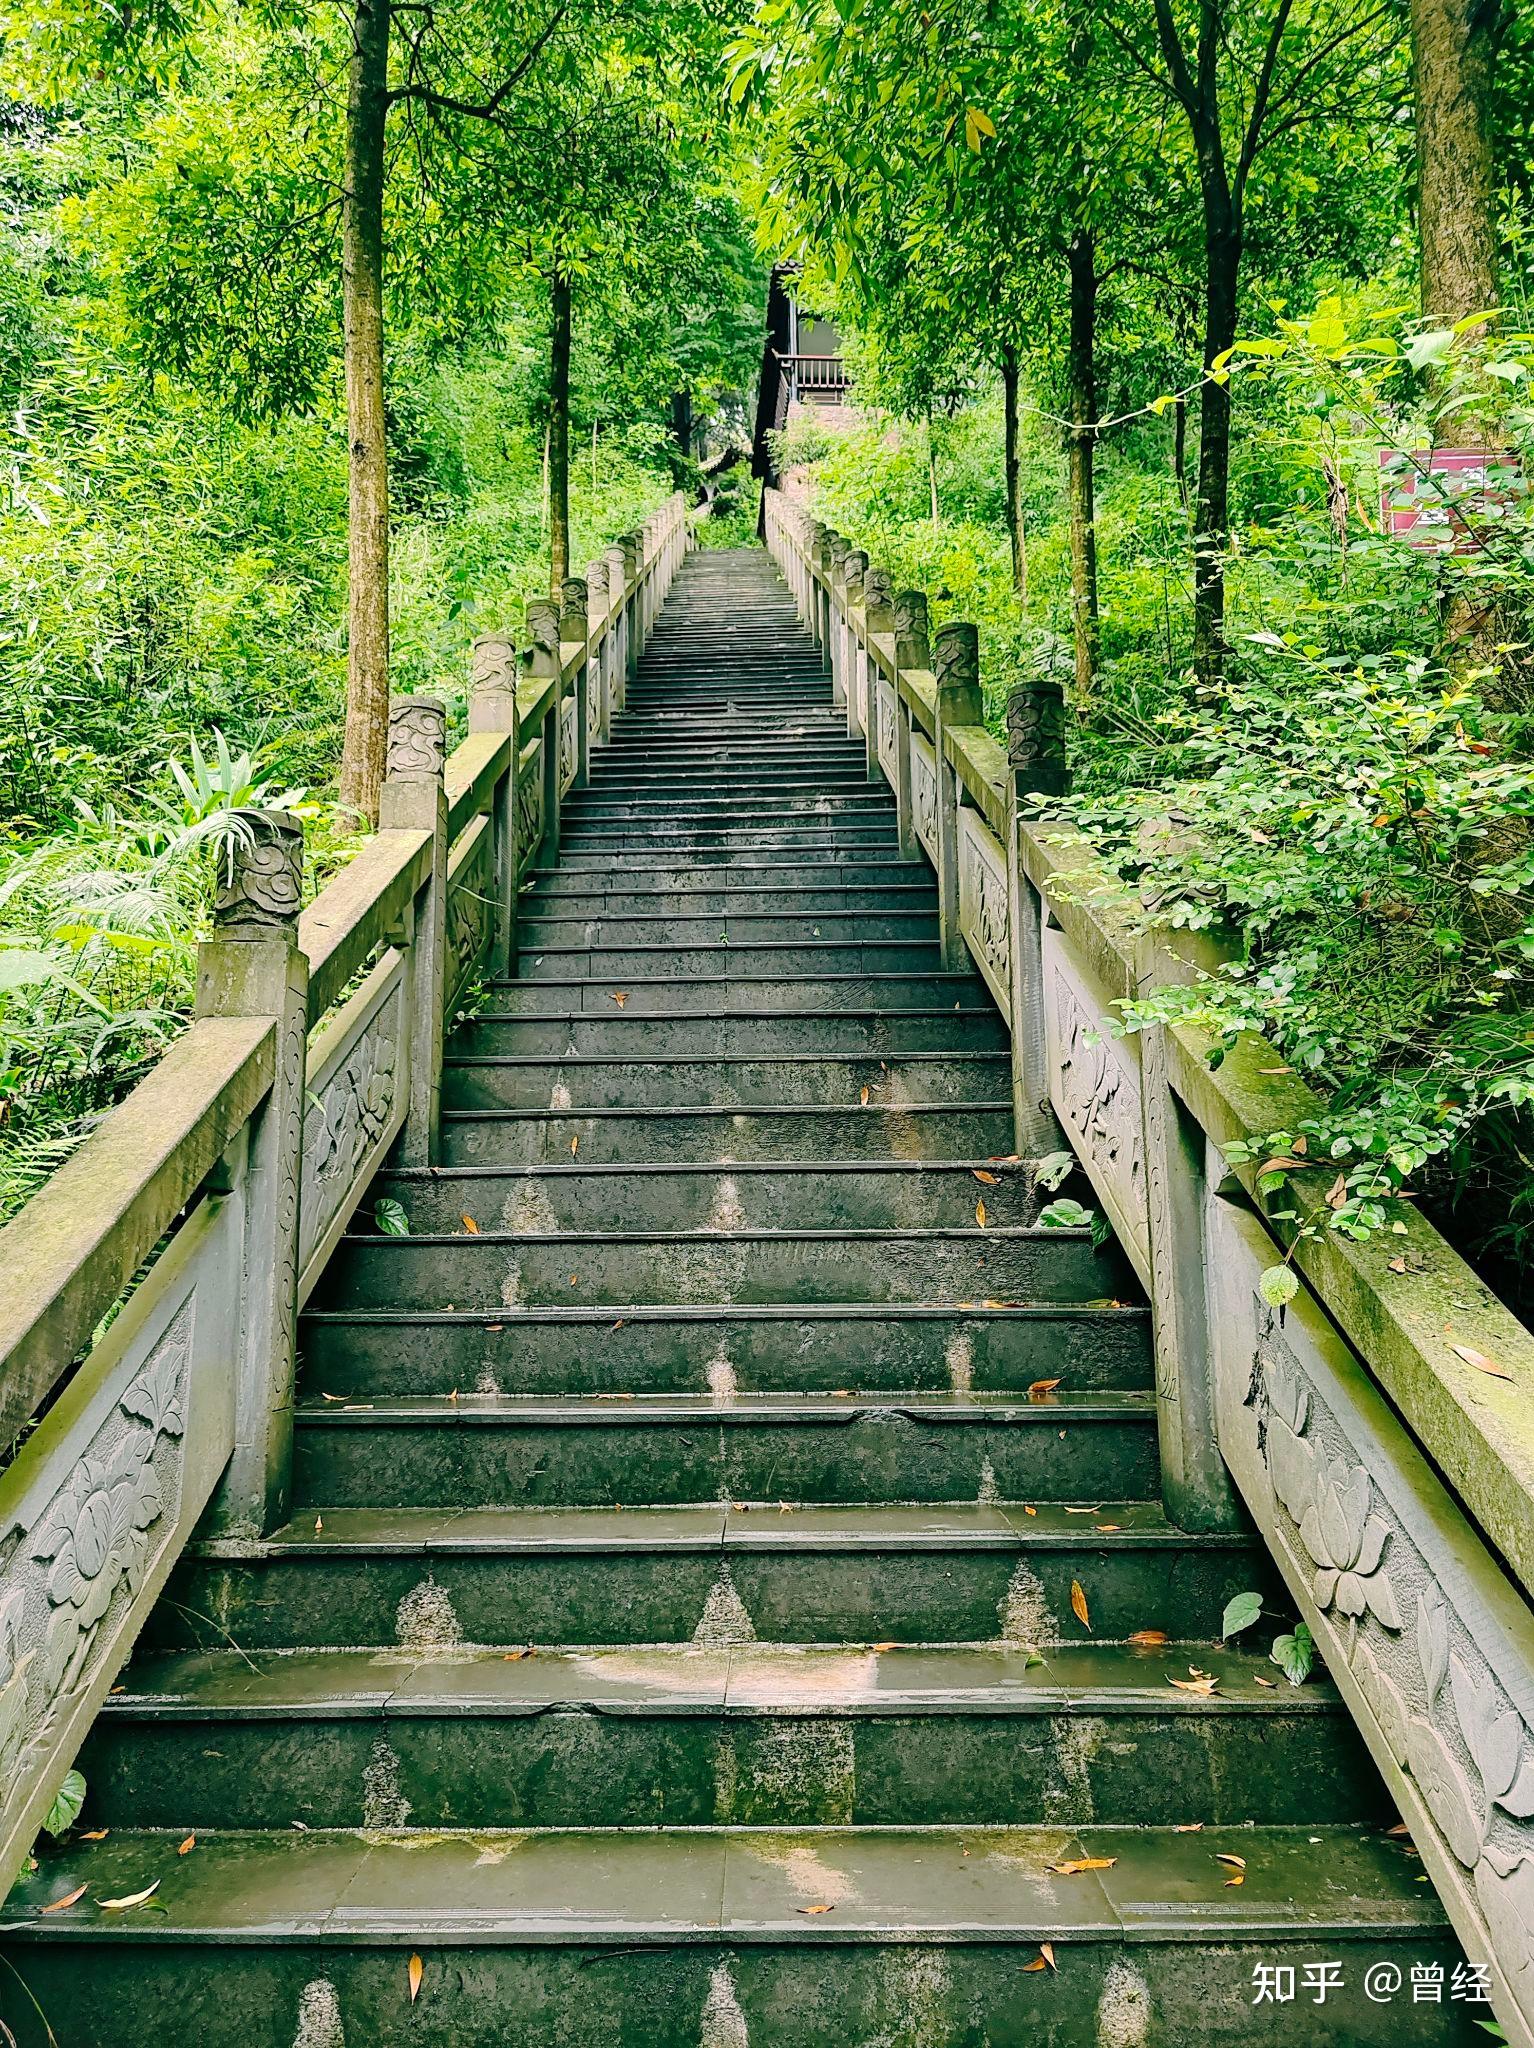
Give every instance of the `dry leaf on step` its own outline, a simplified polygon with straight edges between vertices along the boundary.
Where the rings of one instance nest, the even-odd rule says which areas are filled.
[[[1055,1874],[1069,1876],[1095,1870],[1110,1868],[1117,1862],[1117,1858],[1086,1857],[1047,1866]]]
[[[977,1201],[975,1211],[975,1218],[977,1223],[982,1229],[986,1226],[987,1214],[983,1199]]]
[[[1491,1376],[1510,1381],[1514,1376],[1491,1357],[1469,1346],[1454,1343],[1452,1348],[1457,1356],[1473,1367]]]
[[[157,1879],[140,1891],[118,1898],[97,1900],[100,1909],[112,1911],[125,1910],[144,1903],[158,1890],[161,1880]]]
[[[60,1912],[77,1903],[84,1895],[87,1889],[87,1885],[81,1884],[77,1888],[43,1907],[40,1914],[44,1916]]]
[[[480,1228],[476,1220],[468,1214],[464,1214],[461,1219],[465,1231],[470,1234],[480,1234]]]
[[[410,2001],[414,2003],[418,1995],[423,1975],[423,1963],[419,1954],[413,1953],[409,1959],[407,1973]]]
[[[1087,1597],[1079,1581],[1072,1580],[1070,1591],[1070,1602],[1072,1611],[1083,1627],[1090,1629],[1091,1625]]]
[[[972,1169],[973,1177],[982,1184],[993,1186],[999,1184],[999,1176],[984,1169]]]

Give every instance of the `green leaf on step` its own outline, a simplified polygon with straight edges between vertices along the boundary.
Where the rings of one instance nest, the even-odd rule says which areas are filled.
[[[1298,1621],[1293,1633],[1279,1636],[1271,1647],[1271,1661],[1279,1667],[1292,1685],[1298,1686],[1304,1683],[1313,1668],[1315,1651],[1313,1639],[1307,1625]]]
[[[1092,1221],[1094,1213],[1075,1200],[1068,1198],[1060,1198],[1048,1204],[1040,1213],[1038,1221],[1042,1227],[1058,1229],[1087,1227]]]
[[[1052,1192],[1060,1187],[1075,1165],[1074,1155],[1069,1151],[1062,1150],[1047,1153],[1037,1163],[1035,1174],[1036,1181],[1039,1186]]]
[[[1261,1595],[1254,1591],[1247,1591],[1234,1596],[1226,1605],[1222,1619],[1221,1638],[1228,1640],[1253,1625],[1260,1616],[1262,1609]]]
[[[1275,1265],[1264,1270],[1259,1278],[1259,1290],[1264,1301],[1271,1307],[1281,1308],[1294,1298],[1299,1290],[1299,1282],[1292,1269],[1285,1265]]]
[[[86,1781],[82,1773],[72,1768],[66,1774],[42,1823],[43,1831],[54,1837],[61,1836],[73,1826],[82,1809],[86,1793]]]
[[[379,1230],[384,1234],[401,1237],[410,1235],[410,1226],[407,1214],[402,1204],[393,1199],[381,1198],[374,1204],[374,1220]]]

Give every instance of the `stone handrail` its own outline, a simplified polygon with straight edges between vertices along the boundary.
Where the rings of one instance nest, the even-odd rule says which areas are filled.
[[[557,847],[561,799],[585,777],[689,538],[679,493],[552,603],[528,605],[528,649],[499,634],[477,642],[468,739],[445,760],[445,710],[426,696],[394,699],[379,831],[300,915],[302,828],[284,813],[239,813],[211,940],[199,948],[196,1014],[183,1036],[0,1235],[0,1409],[7,1441],[27,1432],[0,1478],[0,1880],[15,1871],[169,1571],[195,1529],[235,1542],[268,1533],[287,1513],[297,1312],[389,1149],[418,1164],[435,1159],[443,1032],[471,981],[514,965],[517,892],[529,868]]]
[[[1061,1125],[1150,1295],[1165,1502],[1181,1526],[1208,1531],[1254,1519],[1387,1781],[1471,1959],[1491,1966],[1495,2008],[1510,2041],[1534,2048],[1534,1369],[1534,1339],[1407,1202],[1395,1203],[1383,1237],[1356,1244],[1325,1228],[1297,1239],[1259,1187],[1256,1167],[1227,1165],[1221,1147],[1297,1123],[1318,1105],[1269,1045],[1252,1035],[1211,1069],[1208,1042],[1185,1025],[1115,1037],[1110,1020],[1123,1000],[1197,973],[1200,958],[1185,934],[1145,931],[1114,908],[1123,891],[1075,834],[1028,815],[1030,798],[1064,791],[1063,706],[1052,684],[1029,684],[1011,697],[1005,749],[982,725],[976,629],[951,621],[929,636],[925,597],[899,592],[866,556],[778,492],[766,492],[764,533],[806,623],[826,652],[850,736],[864,739],[868,771],[894,789],[901,850],[924,853],[937,873],[943,952],[952,966],[972,957],[1010,1021],[1017,1151],[1031,1155],[1058,1145]],[[1322,1222],[1329,1173],[1296,1172],[1275,1205]],[[1269,1307],[1257,1286],[1262,1271],[1287,1256],[1302,1284],[1286,1308]]]

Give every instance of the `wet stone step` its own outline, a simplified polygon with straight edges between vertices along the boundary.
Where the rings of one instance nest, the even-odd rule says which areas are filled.
[[[921,947],[923,964],[936,958],[938,922],[933,907],[904,910],[857,909],[846,911],[809,907],[790,913],[753,913],[747,907],[689,916],[678,913],[627,914],[602,908],[586,916],[554,912],[542,903],[529,903],[519,920],[519,942],[533,959],[556,949],[561,956],[582,949],[703,947],[714,958],[713,948],[725,942],[733,952],[765,945],[808,946],[820,941],[853,947],[854,964],[863,965],[870,943]]]
[[[627,975],[622,982],[582,975],[487,984],[486,1005],[496,1014],[507,1017],[569,1015],[594,1012],[604,1016],[639,1014],[645,1011],[725,1011],[757,1018],[776,1012],[900,1010],[934,1007],[977,1012],[985,1022],[995,1017],[994,1000],[982,979],[969,973],[920,973],[816,972],[788,980],[773,975],[651,973]]]
[[[1254,1538],[1187,1534],[1146,1502],[1099,1502],[1080,1516],[1057,1504],[905,1506],[792,1506],[775,1499],[758,1504],[599,1508],[307,1509],[267,1544],[225,1559],[208,1549],[184,1555],[146,1632],[146,1647],[262,1649],[354,1644],[661,1643],[953,1641],[1037,1644],[1125,1639],[1146,1629],[1210,1640],[1234,1594],[1255,1588],[1278,1606],[1275,1577]],[[1073,1607],[1072,1586],[1081,1587],[1091,1621],[1083,1626]]]
[[[931,880],[830,886],[825,883],[775,883],[770,879],[694,887],[667,887],[657,876],[642,884],[631,884],[622,876],[613,876],[606,886],[587,875],[554,882],[541,880],[522,895],[522,918],[652,917],[669,918],[710,917],[722,914],[755,917],[835,918],[937,912],[937,890]]]
[[[562,1650],[264,1652],[251,1660],[227,1650],[140,1659],[105,1710],[81,1760],[90,1790],[84,1826],[150,1829],[408,1828],[1019,1825],[1388,1826],[1394,1818],[1336,1693],[1322,1681],[1270,1693],[1271,1663],[1206,1644],[1169,1645],[1157,1653],[1114,1646],[1028,1650],[909,1646],[806,1648],[751,1644],[721,1649],[686,1647]],[[1177,1691],[1168,1680],[1206,1671],[1218,1688],[1206,1698]]]
[[[293,1484],[295,1512],[304,1507],[645,1506],[765,1499],[862,1504],[1009,1499],[1074,1499],[1082,1490],[1116,1499],[1149,1499],[1158,1478],[1154,1408],[1141,1393],[1061,1393],[1047,1398],[897,1394],[877,1402],[837,1395],[513,1397],[466,1394],[402,1401],[316,1402],[299,1410]]]
[[[1044,1197],[1028,1163],[853,1161],[836,1162],[666,1166],[565,1164],[494,1172],[472,1168],[410,1170],[381,1176],[376,1193],[401,1203],[413,1232],[456,1234],[470,1215],[481,1229],[534,1234],[556,1231],[676,1231],[815,1228],[902,1229],[965,1227],[973,1223],[977,1201],[984,1201],[989,1225],[1031,1224]],[[365,1230],[371,1208],[365,1203],[357,1222]]]
[[[572,1057],[559,1060],[491,1055],[450,1059],[444,1066],[442,1103],[452,1109],[497,1108],[567,1109],[573,1104],[596,1106],[739,1106],[800,1104],[892,1108],[918,1103],[1006,1100],[1011,1084],[1010,1055],[1002,1051],[916,1054],[892,1059],[837,1059],[809,1053],[793,1058],[698,1058],[672,1054],[619,1061]]]
[[[630,1304],[623,1307],[467,1312],[310,1311],[301,1321],[302,1387],[309,1398],[490,1392],[599,1393],[933,1389],[1024,1392],[1041,1380],[1057,1379],[1068,1389],[1146,1388],[1151,1382],[1148,1315],[1143,1306],[1102,1304],[959,1310],[900,1305],[763,1306],[758,1308]]]
[[[759,1058],[765,1061],[796,1055],[894,1061],[904,1053],[1007,1051],[1006,1025],[994,1009],[956,1008],[953,1002],[931,1009],[793,1010],[663,1012],[643,1005],[629,989],[621,1006],[606,989],[607,1013],[503,1016],[491,1008],[462,1023],[451,1042],[457,1055],[482,1058],[521,1054],[528,1057]],[[498,1004],[499,988],[486,998]]]
[[[545,980],[681,977],[811,979],[833,975],[885,974],[919,976],[942,971],[941,950],[935,937],[928,942],[912,939],[861,942],[811,939],[776,943],[747,940],[738,943],[623,943],[588,947],[546,945],[524,956],[523,980],[530,984]]]
[[[670,1108],[586,1109],[554,1114],[531,1110],[457,1110],[444,1113],[440,1132],[444,1165],[514,1165],[582,1158],[588,1162],[689,1160],[720,1162],[860,1156],[872,1150],[907,1159],[994,1156],[1012,1141],[1011,1101],[993,1103],[908,1105],[901,1108],[792,1106],[706,1109]]]
[[[490,1309],[673,1300],[698,1304],[903,1301],[965,1306],[982,1299],[1081,1301],[1128,1294],[1133,1283],[1126,1263],[1114,1247],[1095,1248],[1087,1230],[974,1227],[965,1230],[896,1232],[820,1230],[532,1235],[483,1230],[443,1236],[354,1236],[343,1240],[314,1299],[328,1307]]]

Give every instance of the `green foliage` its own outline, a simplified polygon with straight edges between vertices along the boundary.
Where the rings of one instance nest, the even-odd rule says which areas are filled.
[[[53,1837],[62,1836],[73,1826],[83,1807],[87,1789],[85,1777],[77,1770],[71,1769],[65,1775],[42,1824],[44,1832]]]
[[[1223,1614],[1220,1632],[1222,1639],[1228,1640],[1254,1625],[1262,1614],[1262,1596],[1254,1591],[1246,1591],[1233,1597],[1227,1604]]]
[[[1269,1659],[1280,1668],[1292,1686],[1301,1686],[1311,1674],[1315,1659],[1315,1647],[1312,1635],[1307,1625],[1302,1621],[1296,1623],[1294,1630],[1280,1635],[1274,1640]]]

